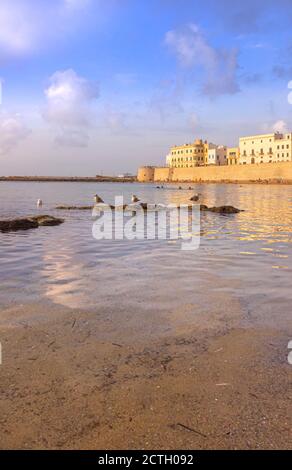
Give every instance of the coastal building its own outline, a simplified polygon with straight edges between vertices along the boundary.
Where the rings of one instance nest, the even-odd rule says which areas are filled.
[[[171,147],[170,152],[166,158],[166,165],[171,168],[190,168],[208,165],[223,165],[227,164],[227,147],[223,146],[219,146],[201,139],[197,139],[192,143]]]
[[[174,146],[170,148],[170,153],[167,157],[166,163],[169,167],[174,168],[190,168],[205,165],[206,156],[205,158],[206,146],[207,142],[203,142],[200,138],[191,143],[178,146]]]
[[[208,150],[208,156],[207,165],[226,165],[227,163],[227,147],[225,146],[217,146],[213,144]]]
[[[243,137],[239,139],[239,151],[240,155],[239,160],[239,164],[271,163],[292,161],[292,133],[272,133],[270,134],[266,134]]]
[[[239,147],[233,147],[231,148],[227,148],[227,164],[230,165],[237,165],[239,162],[239,155],[240,157]]]
[[[225,165],[252,164],[264,163],[287,162],[292,162],[292,133],[280,133],[263,134],[243,137],[239,138],[239,146],[230,148],[223,145],[216,145],[212,143],[198,139],[192,143],[171,147],[170,152],[166,158],[166,165],[170,168],[190,168],[213,165],[221,166]]]

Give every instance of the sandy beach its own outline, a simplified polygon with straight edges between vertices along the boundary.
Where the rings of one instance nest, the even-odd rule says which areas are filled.
[[[239,312],[230,311],[228,322],[226,318],[226,308],[237,307],[226,303],[222,297],[215,317],[211,315],[203,322],[194,322],[192,326],[177,328],[156,338],[144,337],[137,324],[131,323],[118,325],[113,323],[110,310],[91,312],[67,309],[46,305],[19,306],[2,310],[0,332],[3,354],[3,363],[1,367],[1,409],[0,428],[2,449],[188,449],[287,449],[291,444],[291,390],[291,374],[287,360],[287,332],[272,328],[260,329],[248,326],[248,319],[239,321]]]

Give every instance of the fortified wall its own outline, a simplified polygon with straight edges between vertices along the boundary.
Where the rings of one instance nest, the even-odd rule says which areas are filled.
[[[292,162],[280,162],[278,163],[252,164],[246,165],[207,166],[203,167],[185,168],[153,167],[140,167],[137,178],[139,182],[216,182],[229,182],[234,183],[251,182],[292,183]]]

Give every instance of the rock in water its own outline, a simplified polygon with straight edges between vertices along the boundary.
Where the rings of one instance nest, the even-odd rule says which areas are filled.
[[[200,205],[200,211],[205,212],[210,212],[224,214],[235,214],[241,212],[243,211],[239,209],[229,205],[220,206],[216,207],[209,207],[205,205]]]
[[[38,224],[40,226],[56,226],[62,224],[64,221],[64,219],[56,218],[52,216],[44,215],[39,215],[41,216],[37,216],[33,217],[33,221],[34,219]]]
[[[0,232],[6,232],[24,230],[35,229],[41,226],[54,226],[62,224],[65,220],[46,215],[41,215],[39,216],[35,216],[23,218],[0,220]]]
[[[17,218],[19,219],[4,220],[0,220],[0,231],[2,232],[6,232],[22,230],[27,230],[40,227],[37,221],[32,219],[33,218]]]
[[[228,205],[224,206],[214,207],[209,208],[209,211],[222,214],[235,214],[243,211],[241,211],[241,210],[232,206]]]
[[[54,208],[57,210],[77,210],[93,210],[94,206],[71,206],[61,205]]]

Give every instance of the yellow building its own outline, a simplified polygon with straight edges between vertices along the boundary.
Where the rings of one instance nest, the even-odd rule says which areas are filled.
[[[204,142],[200,139],[196,139],[193,143],[187,144],[181,146],[177,146],[171,147],[170,153],[167,157],[167,165],[172,168],[190,168],[205,165],[206,159],[206,148],[207,142]]]
[[[230,148],[227,148],[227,164],[230,165],[235,165],[239,163],[239,157],[240,153],[239,151],[239,147],[234,147]]]
[[[167,166],[171,168],[191,168],[200,166],[219,165],[228,165],[264,163],[283,162],[292,162],[292,133],[271,133],[244,137],[239,138],[239,147],[226,148],[225,146],[220,146],[198,139],[192,143],[179,146],[173,146],[166,160]]]
[[[283,134],[281,133],[273,133],[269,134],[264,134],[239,138],[239,149],[240,153],[239,162],[241,164],[270,163],[277,162],[292,161],[292,133]]]

